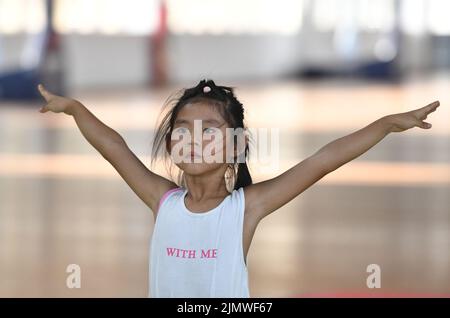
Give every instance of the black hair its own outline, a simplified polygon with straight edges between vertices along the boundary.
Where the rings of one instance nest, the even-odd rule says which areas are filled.
[[[154,137],[152,149],[152,164],[154,163],[161,152],[166,160],[169,155],[169,144],[175,121],[181,109],[188,103],[194,103],[205,102],[216,107],[219,112],[228,124],[230,128],[241,128],[246,131],[244,120],[244,111],[243,104],[239,102],[234,93],[234,88],[226,86],[216,86],[213,80],[202,80],[194,87],[183,89],[176,93],[174,97],[169,96],[168,100],[165,102],[166,108],[166,113],[158,126]],[[227,187],[230,189],[238,189],[252,184],[253,183],[247,163],[249,152],[249,146],[246,141],[244,151],[239,155],[243,156],[243,160],[238,161],[234,157],[234,162],[229,164],[225,177],[227,181]],[[179,185],[184,185],[184,176],[181,171],[176,182]],[[211,90],[204,90],[204,86],[208,86]],[[172,176],[170,169],[168,169],[170,175]]]

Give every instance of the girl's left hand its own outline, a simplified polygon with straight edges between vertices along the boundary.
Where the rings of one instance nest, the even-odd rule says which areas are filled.
[[[425,129],[429,129],[433,126],[429,123],[424,121],[430,113],[434,112],[440,104],[438,100],[434,102],[421,108],[407,112],[390,115],[386,116],[392,125],[391,132],[401,132],[406,130],[417,126],[417,127]]]

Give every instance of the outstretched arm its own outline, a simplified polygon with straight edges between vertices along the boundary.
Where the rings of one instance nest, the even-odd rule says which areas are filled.
[[[440,102],[435,102],[419,109],[404,113],[389,115],[381,118],[367,126],[351,134],[338,139],[321,148],[317,153],[321,157],[327,173],[335,170],[344,164],[358,157],[367,151],[375,145],[391,132],[400,132],[417,126],[424,129],[430,129],[432,125],[424,121],[428,114],[436,110]]]
[[[255,222],[259,222],[263,218],[279,208],[300,194],[327,174],[335,170],[346,163],[360,156],[379,142],[387,135],[392,132],[400,132],[417,126],[424,129],[430,129],[432,125],[424,121],[430,113],[436,110],[439,105],[438,100],[424,107],[412,111],[384,116],[365,127],[353,133],[330,142],[315,153],[290,169],[275,178],[251,185],[245,188],[246,202],[246,210]]]
[[[130,187],[152,210],[156,217],[158,201],[166,191],[177,186],[176,184],[150,171],[129,148],[121,135],[114,130],[103,123],[90,112],[83,104],[76,100],[52,94],[39,84],[38,89],[48,103],[39,110],[42,114],[49,111],[56,113],[62,112],[73,117],[79,129],[88,142],[111,164]]]

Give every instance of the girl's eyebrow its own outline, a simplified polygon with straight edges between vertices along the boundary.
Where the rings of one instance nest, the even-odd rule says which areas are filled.
[[[215,119],[206,119],[202,120],[203,123],[216,124],[221,124],[221,122],[220,122]],[[176,121],[175,119],[175,124],[183,124],[188,123],[191,121],[184,119],[177,119]]]

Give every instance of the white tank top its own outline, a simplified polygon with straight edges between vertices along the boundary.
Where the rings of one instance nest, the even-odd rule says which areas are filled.
[[[233,191],[215,208],[206,212],[194,213],[187,209],[184,199],[187,193],[187,188],[176,188],[168,191],[161,200],[151,240],[149,270],[150,274],[150,284],[149,297],[191,297],[195,298],[204,297],[226,298],[231,297],[241,298],[249,297],[248,278],[248,272],[243,253],[243,230],[244,210],[245,204],[243,187]]]

